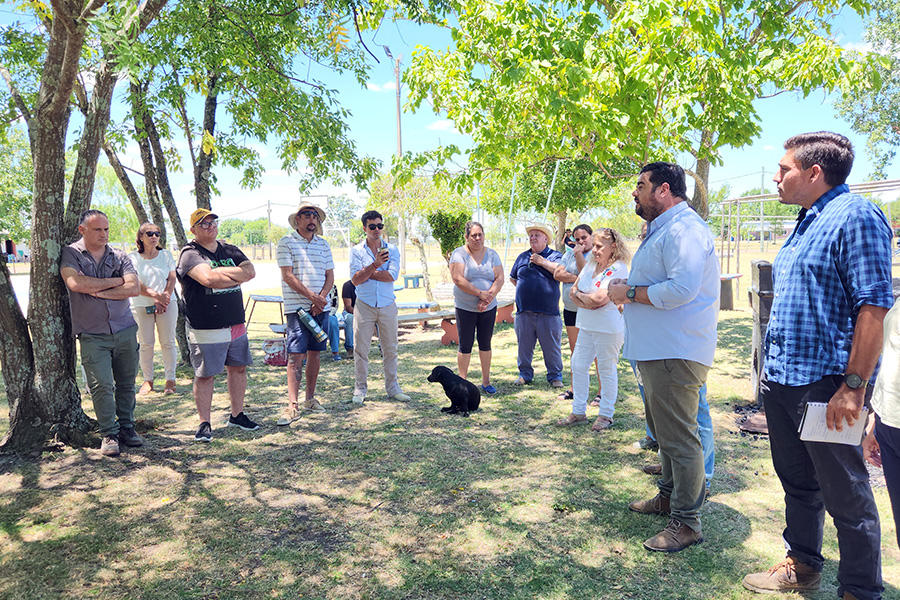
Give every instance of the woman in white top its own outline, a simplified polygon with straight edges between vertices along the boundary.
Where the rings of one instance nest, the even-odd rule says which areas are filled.
[[[175,370],[177,362],[177,352],[175,332],[178,314],[177,303],[171,301],[176,279],[176,264],[171,252],[159,246],[160,228],[151,223],[144,223],[139,229],[137,235],[137,251],[129,254],[140,280],[140,295],[131,299],[132,311],[138,326],[138,339],[140,346],[140,364],[144,381],[138,394],[145,395],[153,390],[154,328],[158,333],[165,371],[164,395],[175,394]]]
[[[627,278],[628,270],[626,263],[630,254],[625,242],[617,232],[610,228],[603,228],[592,235],[593,246],[591,261],[587,263],[570,291],[570,297],[578,306],[576,327],[580,330],[571,361],[573,392],[572,411],[569,416],[556,422],[560,426],[568,426],[587,421],[586,410],[589,391],[589,369],[592,362],[597,361],[599,378],[601,383],[601,397],[598,417],[592,427],[593,431],[602,431],[611,425],[618,390],[617,367],[619,353],[624,342],[624,321],[618,307],[608,299],[607,290],[610,281],[617,278]]]

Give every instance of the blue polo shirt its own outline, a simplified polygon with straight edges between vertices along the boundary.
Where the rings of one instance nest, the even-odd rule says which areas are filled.
[[[516,288],[515,299],[518,313],[525,312],[533,312],[557,316],[559,315],[560,288],[559,282],[554,279],[553,272],[536,265],[530,264],[531,250],[527,250],[517,257],[510,272],[510,278],[516,281]],[[557,263],[561,260],[562,254],[548,246],[539,255],[552,262]]]
[[[893,305],[891,278],[891,230],[884,215],[877,206],[860,196],[849,192],[848,186],[840,185],[823,194],[809,209],[800,211],[796,228],[780,250],[773,264],[774,297],[765,342],[765,373],[768,380],[787,386],[802,386],[818,381],[829,375],[843,374],[848,364],[856,318],[861,307],[867,305],[889,308]]]

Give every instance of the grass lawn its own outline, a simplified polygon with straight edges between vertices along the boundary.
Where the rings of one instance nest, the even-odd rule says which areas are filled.
[[[318,389],[327,414],[308,414],[287,428],[274,426],[285,399],[285,370],[262,364],[261,340],[271,337],[259,323],[279,320],[271,307],[260,305],[251,333],[255,364],[251,369],[246,412],[264,426],[255,433],[223,427],[228,411],[223,378],[216,387],[212,444],[192,442],[198,422],[190,393],[190,370],[179,370],[180,395],[139,397],[136,414],[147,445],[110,460],[91,448],[44,454],[39,460],[0,459],[0,598],[116,598],[531,599],[759,599],[740,585],[744,573],[766,569],[782,558],[783,495],[771,465],[767,439],[742,435],[735,424],[734,407],[748,404],[752,315],[746,310],[747,276],[735,311],[721,313],[718,357],[708,380],[718,461],[710,500],[702,509],[705,543],[671,556],[645,552],[640,543],[666,525],[664,518],[630,514],[627,502],[655,495],[654,479],[639,471],[655,457],[631,445],[643,435],[642,405],[627,362],[620,361],[620,394],[613,428],[598,436],[586,426],[562,430],[550,424],[570,411],[568,403],[556,401],[539,364],[534,385],[514,388],[516,339],[510,325],[499,326],[495,332],[493,379],[501,394],[483,399],[482,409],[467,419],[439,412],[447,403],[439,386],[425,381],[433,365],[455,366],[455,347],[441,347],[439,329],[401,329],[400,379],[412,402],[390,402],[383,393],[380,357],[373,348],[369,399],[363,408],[340,403],[352,394],[353,360],[333,363],[324,356]],[[886,598],[900,598],[900,558],[885,488],[875,490],[882,520]],[[838,551],[833,526],[827,521],[824,552],[826,559],[822,590],[807,598],[835,599]],[[0,436],[8,427],[5,398],[0,395]],[[479,381],[478,360],[472,360],[471,380]]]

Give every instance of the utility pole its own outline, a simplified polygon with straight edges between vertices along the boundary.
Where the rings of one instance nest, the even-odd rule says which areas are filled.
[[[267,198],[267,235],[269,254],[269,258],[271,261],[272,255],[271,227],[271,200]]]
[[[763,224],[764,208],[764,202],[759,202],[760,220],[760,251],[765,253],[765,245]],[[762,167],[761,174],[761,184],[760,189],[761,193],[765,193],[766,185],[765,180],[766,174],[765,167]]]
[[[387,46],[383,46],[388,59],[393,62],[396,88],[396,118],[397,140],[397,156],[399,160],[402,156],[401,113],[400,65],[402,54],[395,59]],[[400,254],[400,269],[401,273],[406,273],[406,257],[405,253],[406,239],[405,222],[402,215],[398,223],[398,230],[399,238],[398,243]]]

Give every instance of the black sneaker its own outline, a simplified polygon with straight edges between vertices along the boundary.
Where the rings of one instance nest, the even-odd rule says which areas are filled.
[[[236,416],[229,416],[227,426],[240,428],[247,431],[253,431],[259,429],[259,425],[248,418],[243,411]]]
[[[211,425],[209,422],[202,422],[195,436],[195,441],[202,442],[210,442],[212,438],[212,434]]]
[[[120,452],[118,435],[110,435],[104,437],[101,443],[101,454],[105,456],[118,456]]]
[[[119,442],[120,442],[129,447],[140,447],[144,444],[142,438],[138,435],[133,427],[121,427],[118,436]]]

